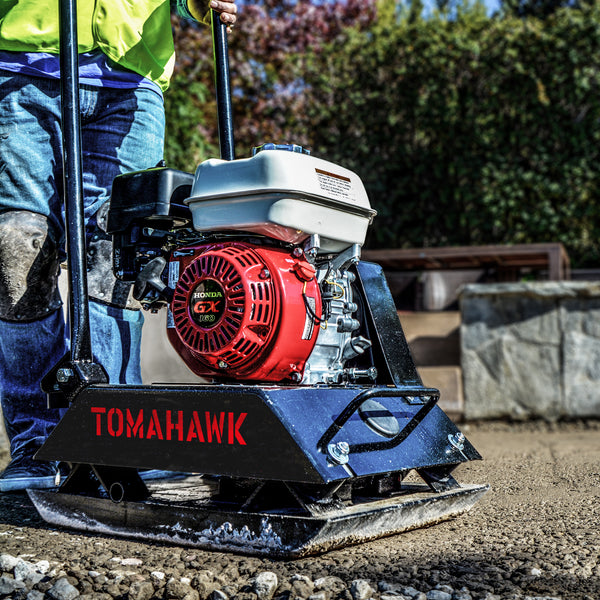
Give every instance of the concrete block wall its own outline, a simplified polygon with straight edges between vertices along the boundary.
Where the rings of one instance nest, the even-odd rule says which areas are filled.
[[[461,295],[461,362],[463,373],[466,419],[512,418],[517,419],[540,417],[550,420],[561,418],[600,417],[600,284],[596,282],[546,282],[475,284],[464,286]]]

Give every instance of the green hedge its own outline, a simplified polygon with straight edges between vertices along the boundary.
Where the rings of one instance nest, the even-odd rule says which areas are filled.
[[[335,41],[288,57],[285,70],[287,88],[295,91],[283,96],[277,109],[279,141],[295,141],[309,145],[315,154],[344,165],[360,173],[378,214],[368,241],[370,247],[404,247],[560,241],[565,244],[575,266],[597,265],[600,259],[599,145],[600,139],[600,10],[594,7],[558,10],[546,19],[488,18],[480,5],[460,7],[452,19],[442,14],[418,19],[390,3],[379,6],[379,18],[366,30],[347,28]],[[248,114],[242,85],[236,98],[237,112]],[[256,145],[257,139],[245,139],[246,131],[237,142],[242,148]],[[254,114],[258,121],[270,119],[258,106]],[[278,83],[275,79],[264,93],[269,95]],[[295,76],[297,86],[288,84]]]

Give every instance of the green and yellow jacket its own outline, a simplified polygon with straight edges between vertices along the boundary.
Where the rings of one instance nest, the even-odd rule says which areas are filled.
[[[96,0],[77,0],[78,49],[80,53],[99,49],[121,66],[140,74],[157,83],[163,90],[167,89],[173,70],[175,55],[170,19],[170,4],[174,4],[182,16],[191,17],[185,0]],[[0,50],[59,53],[59,33],[58,0],[0,0]]]

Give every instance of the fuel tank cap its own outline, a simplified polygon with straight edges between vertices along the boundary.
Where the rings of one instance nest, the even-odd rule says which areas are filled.
[[[310,150],[299,145],[295,144],[285,144],[266,143],[252,148],[252,156],[254,156],[258,153],[265,150],[282,150],[294,152],[309,155],[311,154]]]
[[[380,403],[374,400],[367,400],[360,405],[358,412],[361,418],[374,432],[387,438],[394,438],[400,431],[400,426],[395,416],[384,406]]]

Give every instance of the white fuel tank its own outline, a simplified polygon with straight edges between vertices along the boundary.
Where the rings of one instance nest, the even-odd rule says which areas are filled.
[[[355,173],[332,163],[303,153],[275,149],[261,151],[251,158],[229,161],[210,159],[198,165],[190,198],[185,201],[192,213],[194,228],[199,231],[243,231],[261,234],[290,243],[298,244],[311,235],[318,234],[320,238],[320,252],[340,252],[354,244],[363,245],[367,229],[376,213],[370,206],[364,185]]]

